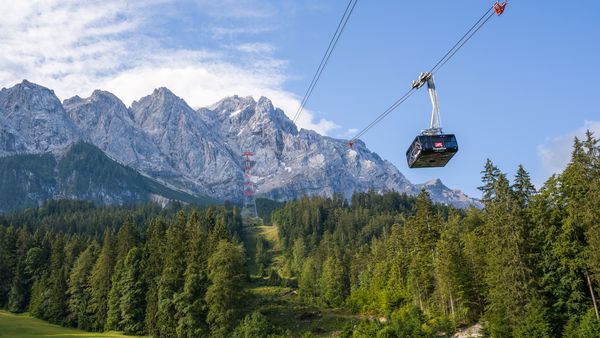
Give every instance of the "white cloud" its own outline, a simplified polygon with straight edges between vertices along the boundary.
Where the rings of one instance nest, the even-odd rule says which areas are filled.
[[[94,1],[81,5],[79,1],[0,1],[4,12],[0,27],[0,86],[8,87],[26,79],[50,88],[62,99],[76,95],[87,96],[95,89],[104,89],[112,92],[128,104],[162,86],[167,87],[194,107],[206,106],[224,97],[236,94],[243,96],[267,96],[290,116],[295,112],[299,104],[298,97],[283,89],[288,78],[285,72],[286,61],[272,57],[275,46],[262,42],[240,43],[237,50],[243,54],[232,56],[230,52],[212,49],[168,47],[168,36],[153,36],[145,33],[155,28],[157,13],[169,13],[156,9],[161,6],[168,6],[167,1],[144,2],[143,6],[115,0]],[[228,18],[262,18],[271,14],[271,8],[263,6],[244,11],[256,2],[249,0],[226,0],[222,8]],[[331,121],[316,118],[310,111],[305,111],[298,122],[298,126],[326,134],[339,126]],[[216,16],[220,15],[215,1],[199,1],[199,7]]]
[[[236,49],[243,52],[250,53],[256,53],[269,54],[275,51],[276,48],[273,45],[265,43],[244,43],[233,47]]]
[[[552,174],[561,172],[570,161],[573,143],[575,137],[583,139],[587,130],[593,131],[596,137],[600,137],[600,121],[585,121],[583,127],[563,135],[553,138],[538,147],[538,155],[542,163],[542,167],[546,174],[550,175]]]

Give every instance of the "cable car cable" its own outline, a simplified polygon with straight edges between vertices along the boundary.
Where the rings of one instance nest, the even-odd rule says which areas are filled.
[[[338,42],[356,5],[359,0],[349,0],[348,4],[333,35],[317,69],[305,94],[297,111],[292,119],[295,124],[297,121],[310,97],[326,66]]]
[[[472,25],[469,29],[454,45],[434,66],[430,72],[433,73],[439,71],[463,46],[488,22],[494,14],[495,6],[493,6],[487,10],[476,23]],[[356,140],[362,136],[409,98],[416,90],[416,88],[412,88],[407,92],[364,128],[355,135],[348,143],[352,147]]]
[[[464,41],[444,62],[440,64],[438,68],[434,71],[431,73],[434,73],[440,70],[457,52],[475,35],[483,26],[488,21],[494,16],[494,13],[490,13],[492,14],[489,14],[485,21]]]
[[[432,73],[434,73],[438,67],[443,61],[443,60],[447,58],[447,56],[449,60],[453,55],[449,57],[448,57],[452,52],[473,30],[488,14],[493,11],[493,7],[490,7],[490,9],[484,13],[474,25],[460,38],[444,56],[434,65],[430,71]]]

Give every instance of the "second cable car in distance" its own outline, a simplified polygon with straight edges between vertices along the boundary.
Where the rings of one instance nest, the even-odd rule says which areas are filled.
[[[458,144],[455,135],[451,134],[444,134],[441,125],[438,101],[432,72],[426,72],[421,74],[418,80],[413,81],[412,87],[417,90],[427,83],[428,90],[433,107],[430,125],[430,128],[423,130],[421,134],[416,137],[406,152],[407,161],[410,168],[419,168],[444,167],[456,153],[458,150]]]

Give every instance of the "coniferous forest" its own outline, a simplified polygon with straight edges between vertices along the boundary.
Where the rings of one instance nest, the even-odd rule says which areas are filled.
[[[450,337],[458,330],[480,322],[484,334],[491,337],[600,337],[598,296],[600,292],[600,146],[590,132],[583,141],[575,139],[570,162],[562,173],[551,176],[537,192],[523,166],[518,168],[514,177],[508,177],[488,159],[482,172],[483,209],[472,208],[464,210],[433,204],[425,191],[415,198],[397,193],[355,193],[350,202],[340,197],[308,197],[282,204],[270,204],[272,227],[278,229],[279,261],[263,253],[272,245],[260,238],[251,249],[244,239],[246,233],[238,208],[232,205],[197,207],[174,204],[163,208],[152,204],[137,206],[101,207],[85,202],[63,201],[48,202],[42,207],[0,215],[0,307],[13,312],[25,312],[53,323],[93,331],[117,330],[134,335],[151,335],[157,337],[250,337],[309,336],[320,333],[299,332],[271,324],[271,313],[255,312],[249,284],[267,280],[297,292],[298,301],[318,309],[340,309],[349,315],[336,334],[343,337]]]

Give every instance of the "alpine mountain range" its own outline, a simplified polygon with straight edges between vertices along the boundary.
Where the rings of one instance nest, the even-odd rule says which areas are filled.
[[[87,99],[76,96],[61,102],[52,90],[25,80],[10,88],[2,88],[0,95],[0,194],[7,195],[0,200],[0,211],[41,203],[46,199],[68,198],[93,200],[102,203],[121,203],[147,200],[196,202],[201,199],[241,201],[244,178],[241,152],[252,151],[256,162],[253,171],[258,196],[283,201],[306,195],[332,195],[337,193],[349,198],[356,191],[396,191],[413,195],[426,188],[434,201],[461,207],[480,204],[477,200],[468,197],[458,190],[448,189],[439,179],[420,184],[411,184],[393,164],[367,149],[364,143],[358,140],[350,149],[346,140],[327,137],[310,130],[300,129],[267,98],[263,97],[256,101],[251,97],[227,97],[211,106],[195,110],[167,88],[160,88],[135,102],[128,108],[116,95],[96,89]],[[108,171],[112,177],[101,178]]]

